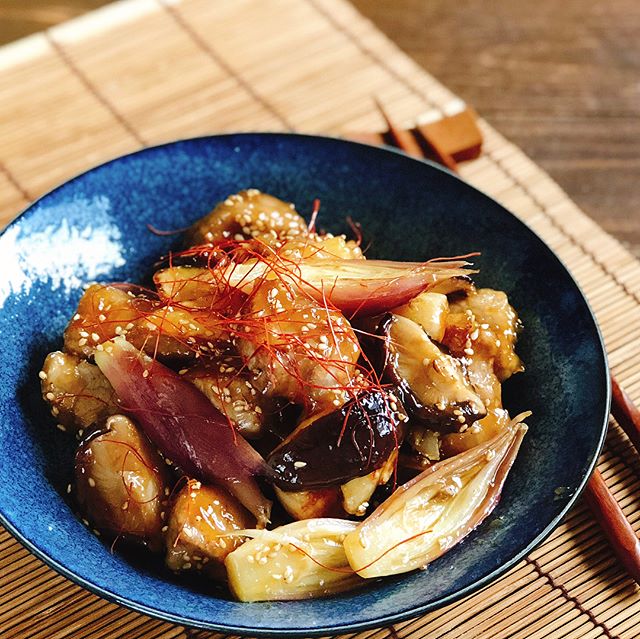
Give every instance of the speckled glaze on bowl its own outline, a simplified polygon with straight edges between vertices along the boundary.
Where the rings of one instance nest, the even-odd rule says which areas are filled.
[[[391,151],[329,138],[282,134],[239,134],[193,139],[148,149],[104,164],[64,184],[35,203],[0,236],[0,451],[0,521],[29,548],[59,572],[102,596],[148,614],[187,625],[249,635],[325,635],[384,625],[434,609],[490,583],[550,534],[585,485],[603,441],[609,407],[609,391],[606,359],[599,331],[583,295],[555,255],[524,224],[492,200],[440,168]],[[496,511],[461,544],[421,572],[381,580],[356,593],[316,601],[243,604],[189,588],[143,562],[132,563],[113,553],[80,523],[65,500],[74,445],[70,438],[56,430],[40,399],[37,372],[46,353],[61,346],[61,334],[87,281],[142,280],[157,256],[165,252],[178,240],[149,233],[146,223],[165,229],[182,228],[201,216],[226,195],[253,186],[296,203],[300,211],[309,212],[314,198],[321,198],[320,226],[332,231],[345,231],[347,215],[361,222],[372,243],[369,256],[408,261],[481,250],[479,283],[506,290],[526,326],[518,347],[528,369],[505,385],[505,403],[512,412],[533,409],[530,428]]]

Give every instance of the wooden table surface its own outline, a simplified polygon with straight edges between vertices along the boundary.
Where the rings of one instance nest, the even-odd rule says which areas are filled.
[[[471,104],[503,134],[512,140],[557,180],[580,207],[640,256],[640,3],[635,0],[509,0],[352,0],[355,6],[416,61]],[[0,42],[6,42],[104,4],[106,0],[0,0]]]

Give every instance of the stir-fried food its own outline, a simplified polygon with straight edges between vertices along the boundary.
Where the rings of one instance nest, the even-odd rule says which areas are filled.
[[[525,432],[524,414],[512,419],[502,404],[502,383],[524,368],[514,348],[521,325],[504,292],[474,287],[471,266],[463,257],[410,263],[366,259],[358,241],[316,230],[317,202],[309,223],[291,205],[252,188],[230,196],[186,232],[183,248],[159,259],[149,288],[132,283],[94,283],[87,287],[65,331],[63,350],[49,353],[40,372],[42,393],[59,428],[80,439],[70,491],[83,522],[107,541],[141,545],[177,573],[221,582],[240,601],[301,599],[335,594],[365,585],[369,579],[426,567],[475,529],[494,509]]]

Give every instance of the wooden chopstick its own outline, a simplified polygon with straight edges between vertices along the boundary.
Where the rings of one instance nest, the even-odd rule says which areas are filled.
[[[626,518],[614,496],[607,486],[599,470],[596,468],[589,480],[587,488],[584,494],[584,499],[601,527],[617,557],[632,578],[640,585],[640,542],[630,523]]]
[[[612,397],[612,403],[611,412],[634,446],[637,452],[640,453],[640,410],[635,406],[630,398],[617,382],[615,378],[611,375]]]
[[[640,542],[620,506],[606,484],[597,467],[588,481],[584,496],[585,500],[609,541],[614,552],[631,577],[640,585]],[[640,454],[640,411],[612,377],[613,400],[612,413]],[[404,131],[395,125],[380,103],[376,100],[376,104],[389,129],[389,135],[396,146],[410,155],[424,157],[422,150],[410,131]],[[439,156],[428,136],[421,132],[423,140],[442,164],[457,173],[457,165],[451,156],[444,157],[444,162]]]

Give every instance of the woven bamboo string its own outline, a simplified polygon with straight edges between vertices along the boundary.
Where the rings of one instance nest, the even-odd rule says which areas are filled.
[[[278,0],[264,4],[257,0],[185,0],[181,2],[129,0],[0,51],[0,136],[0,221],[6,222],[30,200],[62,180],[105,159],[151,144],[175,138],[227,130],[288,129],[336,133],[380,129],[383,123],[372,107],[371,95],[379,96],[397,121],[409,124],[427,110],[445,111],[455,97],[402,54],[347,4],[336,0]],[[633,619],[640,620],[640,597],[611,556],[600,531],[584,508],[577,508],[547,542],[511,572],[479,595],[422,618],[395,625],[399,637],[563,637],[640,636]],[[553,247],[577,277],[598,316],[617,376],[636,399],[640,398],[640,342],[634,337],[640,314],[640,265],[623,249],[577,209],[543,171],[483,122],[486,155],[462,166],[462,176],[509,207]],[[212,633],[189,631],[127,611],[81,590],[43,566],[3,531],[0,535],[0,637],[143,637],[213,637]],[[625,436],[613,422],[600,468],[636,529],[640,529],[638,462]],[[358,639],[390,636],[388,628],[359,634]]]

